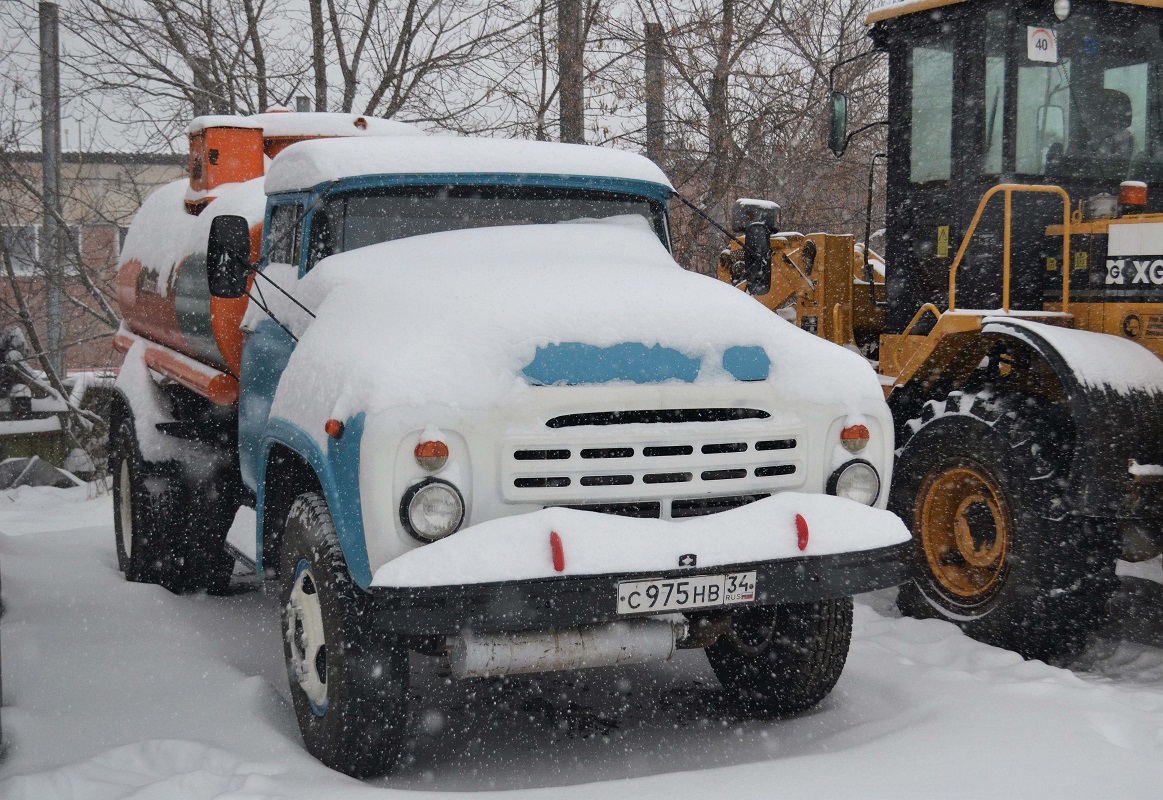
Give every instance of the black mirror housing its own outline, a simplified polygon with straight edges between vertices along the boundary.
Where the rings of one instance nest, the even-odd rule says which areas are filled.
[[[215,297],[225,299],[237,299],[246,293],[247,279],[251,268],[250,263],[251,244],[249,226],[245,218],[235,215],[221,215],[212,220],[207,250],[207,277],[210,294]]]
[[[838,157],[842,156],[846,148],[848,139],[847,128],[848,120],[847,99],[845,94],[837,91],[832,91],[830,98],[831,117],[830,121],[828,145],[830,150]]]
[[[749,225],[745,233],[744,248],[744,265],[748,293],[754,296],[766,295],[771,289],[771,259],[770,230],[761,221]]]
[[[781,221],[781,207],[772,201],[749,199],[739,199],[734,205],[732,211],[732,226],[735,231],[744,233],[744,269],[748,293],[754,296],[765,295],[771,290],[771,255],[770,236],[778,232]]]
[[[773,235],[780,230],[781,220],[781,209],[779,205],[771,201],[744,198],[736,201],[732,209],[731,226],[736,233],[746,233],[750,226],[757,222],[763,223]]]

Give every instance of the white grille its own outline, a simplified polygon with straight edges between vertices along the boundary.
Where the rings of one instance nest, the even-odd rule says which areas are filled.
[[[746,425],[734,431],[723,430],[737,426],[731,424],[645,425],[574,428],[548,436],[508,438],[503,456],[502,493],[506,501],[547,505],[574,505],[595,503],[764,494],[801,485],[805,479],[805,444],[803,432]]]

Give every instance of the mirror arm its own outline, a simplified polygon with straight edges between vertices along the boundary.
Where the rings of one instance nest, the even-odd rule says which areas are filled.
[[[716,221],[702,209],[692,202],[688,200],[677,191],[672,191],[671,197],[677,199],[730,239],[737,241],[738,237]]]
[[[253,265],[248,264],[247,268],[256,278],[260,277],[282,294],[299,308],[306,313],[314,320],[316,315],[286,290],[262,272],[259,266],[262,262],[261,261]]]
[[[265,303],[248,290],[244,294],[273,321],[297,344],[299,340],[274,314]]]
[[[831,67],[829,74],[829,81],[828,88],[830,94],[834,89],[834,80],[836,71],[841,67],[872,55],[878,54],[885,51],[875,49],[871,49],[861,53],[841,60]]]
[[[848,134],[844,143],[844,149],[846,150],[853,138],[862,133],[876,127],[885,126],[889,125],[889,120],[879,120],[863,126]]]
[[[868,285],[869,298],[873,307],[886,306],[888,302],[882,303],[877,301],[869,254],[872,218],[872,210],[874,198],[874,180],[877,161],[881,159],[887,159],[887,153],[876,153],[872,158],[869,170],[864,243],[863,250],[863,265],[862,274]]]

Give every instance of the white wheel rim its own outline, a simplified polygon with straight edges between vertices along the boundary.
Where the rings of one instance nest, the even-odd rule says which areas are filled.
[[[125,554],[127,558],[132,556],[133,535],[132,492],[128,459],[122,458],[119,479],[120,484],[119,501],[119,510],[121,542]]]
[[[328,704],[327,691],[326,641],[321,606],[317,589],[317,582],[304,559],[298,566],[285,615],[286,620],[285,635],[290,647],[290,667],[292,674],[307,697],[314,712],[319,716],[325,712]]]

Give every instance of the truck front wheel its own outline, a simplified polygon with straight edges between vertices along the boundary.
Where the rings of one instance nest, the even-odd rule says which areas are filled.
[[[325,499],[317,491],[300,495],[289,510],[280,551],[280,566],[284,648],[291,693],[299,726],[308,751],[326,765],[354,777],[381,775],[391,770],[404,749],[408,691],[408,652],[397,639],[370,629],[367,622],[371,615],[368,598],[351,580]]]
[[[745,717],[772,718],[787,716],[809,709],[823,700],[836,684],[845,664],[852,633],[853,607],[851,597],[807,603],[743,609],[733,612],[731,631],[706,650],[708,660],[732,705]]]

